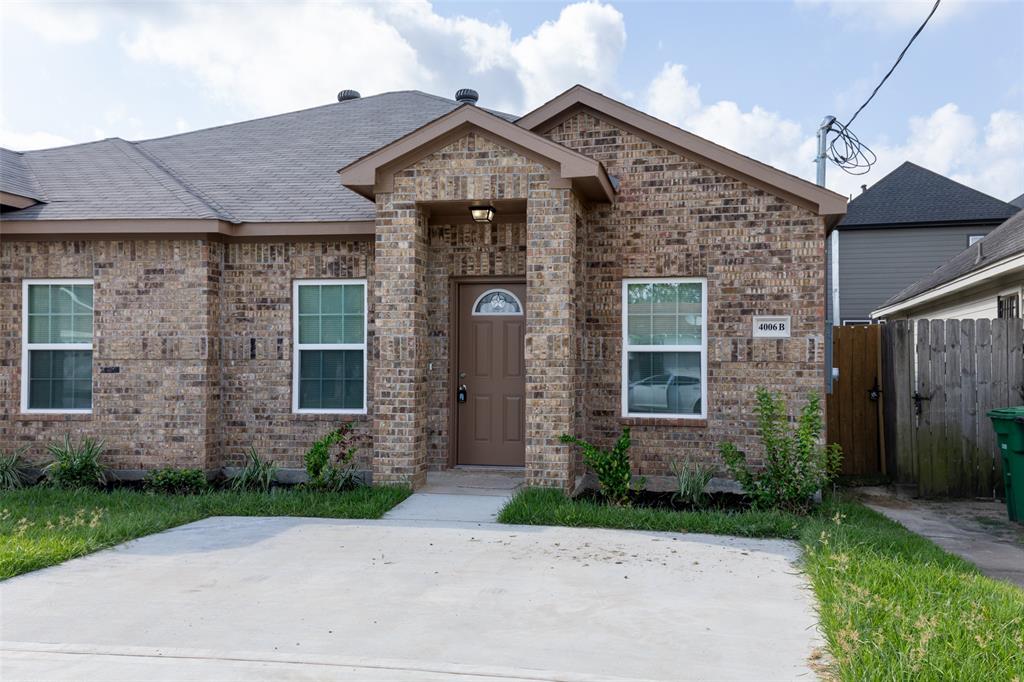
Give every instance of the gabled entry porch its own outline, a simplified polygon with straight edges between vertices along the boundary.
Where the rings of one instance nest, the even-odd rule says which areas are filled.
[[[577,232],[584,220],[584,201],[611,201],[612,187],[599,163],[468,105],[340,171],[343,183],[376,202],[375,283],[373,290],[376,346],[371,414],[374,422],[374,480],[423,486],[428,470],[464,463],[505,465],[517,463],[520,450],[527,484],[570,488],[575,482],[574,454],[557,437],[578,428],[576,397],[581,386],[577,344]],[[493,223],[474,224],[466,207],[474,203],[492,204],[498,209]],[[518,304],[519,315],[504,314]]]

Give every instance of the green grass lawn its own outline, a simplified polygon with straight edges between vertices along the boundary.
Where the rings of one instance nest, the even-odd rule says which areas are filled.
[[[570,500],[559,491],[528,489],[518,494],[502,511],[498,520],[505,523],[599,527],[791,538],[800,542],[804,550],[804,567],[819,599],[821,627],[834,659],[834,673],[842,680],[1024,680],[1024,591],[1009,584],[985,578],[973,566],[858,503],[836,499],[828,501],[809,517],[775,513],[676,512],[646,509],[612,508],[591,502]]]
[[[211,516],[294,516],[340,518],[378,518],[410,494],[407,488],[390,486],[366,487],[342,493],[326,493],[295,490],[282,490],[271,493],[214,492],[191,496],[158,495],[123,489],[107,492],[87,490],[68,491],[41,486],[0,493],[0,580],[58,563],[132,539]]]

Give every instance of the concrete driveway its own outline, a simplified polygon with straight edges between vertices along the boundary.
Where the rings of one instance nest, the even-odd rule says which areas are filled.
[[[565,680],[814,679],[807,661],[818,642],[811,592],[794,566],[799,551],[793,543],[683,534],[519,526],[406,518],[375,521],[218,517],[190,524],[0,584],[0,679],[138,679]]]

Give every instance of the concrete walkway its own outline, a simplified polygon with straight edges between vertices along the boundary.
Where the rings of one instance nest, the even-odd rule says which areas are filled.
[[[480,519],[493,513],[479,499],[504,500],[504,495],[435,493],[416,494],[381,521],[286,518],[210,518],[0,583],[0,679],[130,680],[135,679],[548,680],[814,680],[808,660],[818,645],[813,595],[795,565],[800,552],[793,542],[698,535],[553,527],[504,526]]]
[[[996,579],[1008,581],[1024,588],[1024,526],[1007,521],[1005,505],[996,501],[959,500],[931,501],[897,497],[880,488],[865,489],[860,496],[867,506],[901,524],[909,530],[930,539],[943,549],[959,556],[976,565],[983,574]]]

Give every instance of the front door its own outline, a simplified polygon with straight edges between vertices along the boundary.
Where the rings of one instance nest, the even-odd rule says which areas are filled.
[[[525,462],[525,380],[524,363],[525,307],[525,284],[463,283],[458,286],[458,361],[456,369],[455,401],[458,438],[456,460],[459,465],[523,466]]]

